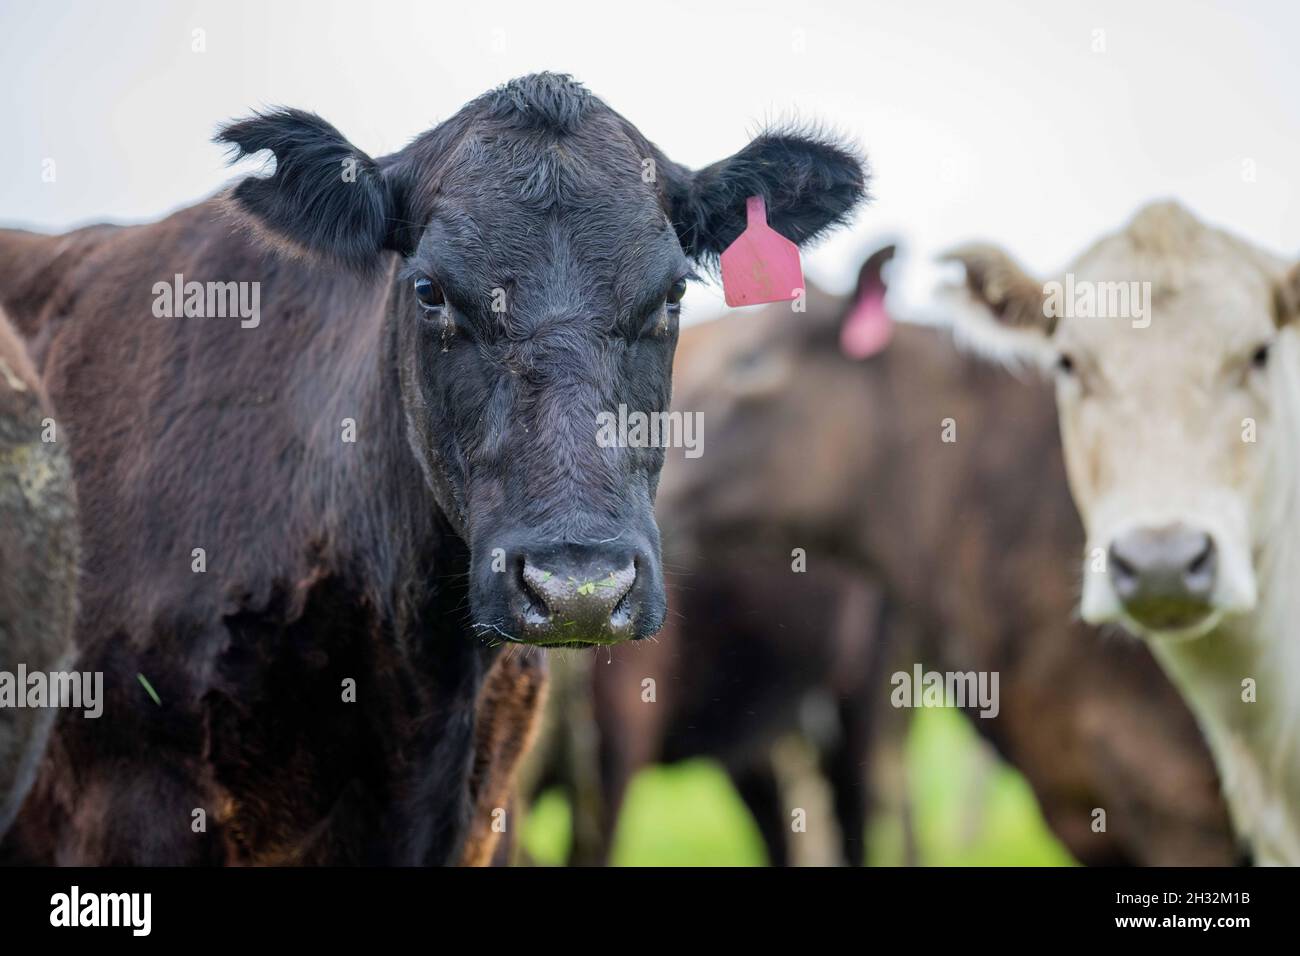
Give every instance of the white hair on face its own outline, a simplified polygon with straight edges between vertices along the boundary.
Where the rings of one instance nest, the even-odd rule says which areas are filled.
[[[1270,354],[1270,365],[1275,374],[1271,376],[1271,398],[1274,411],[1274,434],[1270,440],[1265,518],[1274,533],[1266,535],[1265,566],[1270,573],[1282,575],[1282,580],[1294,581],[1300,569],[1295,563],[1276,565],[1276,561],[1287,558],[1293,562],[1300,559],[1300,548],[1296,540],[1300,535],[1285,534],[1287,529],[1300,530],[1300,331],[1289,325],[1279,333]],[[1283,588],[1290,592],[1295,588]]]
[[[1259,606],[1239,621],[1226,623],[1222,631],[1205,638],[1210,644],[1172,645],[1155,642],[1152,649],[1173,674],[1211,744],[1236,830],[1252,845],[1258,863],[1293,864],[1300,860],[1300,827],[1289,797],[1300,789],[1300,641],[1294,632],[1300,609],[1296,581],[1300,566],[1300,332],[1288,326],[1278,336],[1269,360],[1273,415],[1261,511],[1256,529]],[[1251,704],[1241,700],[1243,679],[1254,678],[1258,697]]]
[[[1278,760],[1288,755],[1292,762],[1300,765],[1300,744],[1296,739],[1300,726],[1300,641],[1294,631],[1300,616],[1300,476],[1300,331],[1290,324],[1279,333],[1271,354],[1277,373],[1273,376],[1274,432],[1270,441],[1265,513],[1267,524],[1262,528],[1263,548],[1260,559],[1261,594],[1263,598],[1257,634],[1280,673],[1287,675],[1290,683],[1283,700],[1279,718]],[[1300,774],[1300,766],[1294,766],[1288,772]]]

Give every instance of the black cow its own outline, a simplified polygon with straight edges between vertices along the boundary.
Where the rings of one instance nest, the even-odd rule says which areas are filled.
[[[9,839],[13,857],[88,863],[299,862],[438,863],[456,860],[466,834],[476,694],[500,643],[588,646],[653,635],[666,614],[653,505],[663,450],[600,447],[596,415],[623,406],[651,413],[666,409],[683,284],[742,231],[746,195],[764,194],[774,227],[800,243],[843,221],[865,194],[865,168],[852,149],[819,135],[770,130],[729,158],[695,173],[669,160],[628,122],[567,77],[542,73],[487,93],[395,154],[372,160],[316,115],[281,109],[229,125],[218,136],[242,155],[271,150],[276,169],[156,224],[51,237],[0,232],[0,292],[34,347],[52,395],[72,431],[88,574],[79,636],[91,665],[105,672],[105,719],[62,721],[44,773]],[[212,317],[214,295],[185,283],[258,282],[216,291],[244,293],[238,318]]]

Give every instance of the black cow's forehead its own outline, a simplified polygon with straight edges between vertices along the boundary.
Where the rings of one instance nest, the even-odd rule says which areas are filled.
[[[429,222],[436,208],[443,217],[467,216],[483,230],[504,229],[535,211],[558,211],[569,224],[599,224],[604,214],[623,221],[668,219],[656,162],[662,158],[634,126],[567,76],[543,73],[514,80],[466,105],[457,115],[419,137],[399,153],[385,159],[412,224]]]
[[[562,134],[572,131],[593,112],[610,112],[604,103],[568,75],[543,72],[513,79],[491,91],[484,93],[470,104],[470,108],[481,115],[519,129],[541,129]]]
[[[440,165],[439,189],[503,199],[543,208],[562,204],[570,207],[597,201],[612,194],[626,199],[657,197],[657,191],[644,175],[649,148],[632,136],[628,127],[617,115],[608,111],[593,115],[568,133],[518,128],[485,119],[472,123]]]
[[[486,300],[487,290],[505,290],[511,313],[538,305],[553,310],[558,303],[615,318],[642,308],[691,268],[671,223],[653,168],[653,149],[628,122],[566,77],[544,74],[515,81],[472,102],[442,130],[410,152],[407,175],[415,180],[416,210],[424,230],[411,267],[427,273],[475,305]]]
[[[547,265],[562,266],[565,260],[622,268],[640,266],[640,271],[676,269],[688,272],[690,267],[670,223],[653,209],[627,208],[612,204],[571,209],[558,207],[542,211],[516,208],[510,210],[459,208],[448,210],[437,208],[427,224],[417,258],[448,260],[449,266],[478,267],[509,274],[543,270]]]
[[[588,299],[603,299],[628,305],[644,294],[643,286],[668,284],[690,268],[654,185],[643,180],[638,157],[629,149],[620,162],[598,152],[593,160],[571,136],[552,141],[532,134],[515,138],[466,138],[461,155],[439,184],[416,260],[451,283],[474,288],[512,287],[526,296],[532,284],[561,281],[584,284]]]
[[[613,320],[649,309],[675,281],[692,271],[671,224],[653,211],[628,210],[613,203],[570,210],[560,207],[543,210],[515,207],[507,220],[488,225],[498,213],[494,210],[481,219],[470,208],[436,209],[408,271],[430,276],[443,284],[454,301],[470,312],[481,311],[493,291],[505,290],[509,315],[521,319],[537,309],[559,307]]]

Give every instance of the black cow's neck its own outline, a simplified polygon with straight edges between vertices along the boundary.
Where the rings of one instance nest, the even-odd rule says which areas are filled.
[[[322,460],[308,464],[327,476],[317,489],[316,506],[328,532],[331,561],[373,609],[378,633],[362,653],[373,669],[368,678],[383,699],[371,722],[382,729],[370,746],[380,751],[383,773],[365,785],[384,810],[368,822],[354,845],[355,862],[413,864],[454,862],[468,821],[467,782],[473,745],[473,714],[479,688],[493,654],[472,635],[467,608],[468,547],[443,515],[412,447],[402,396],[400,338],[389,275],[385,290],[370,289],[360,298],[357,318],[345,348],[329,363],[330,392],[319,396],[321,411],[312,413],[330,431],[325,442],[311,443]],[[355,425],[355,441],[342,440],[346,419]]]

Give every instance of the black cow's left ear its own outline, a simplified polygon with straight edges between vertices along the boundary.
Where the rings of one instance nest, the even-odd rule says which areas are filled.
[[[288,108],[259,114],[223,127],[214,140],[234,146],[236,159],[268,149],[276,158],[275,172],[265,177],[251,176],[241,181],[231,193],[234,206],[275,242],[286,244],[291,252],[320,256],[362,271],[376,267],[385,248],[407,253],[411,250],[401,248],[403,232],[392,228],[401,218],[394,206],[394,192],[373,159],[353,146],[338,130],[314,113]]]
[[[847,220],[857,205],[866,198],[869,174],[864,157],[852,145],[821,133],[772,130],[762,133],[733,156],[693,173],[678,166],[671,166],[666,191],[673,221],[685,251],[694,258],[709,260],[721,254],[746,227],[746,198],[758,194],[765,198],[769,223],[775,230],[800,245]]]

